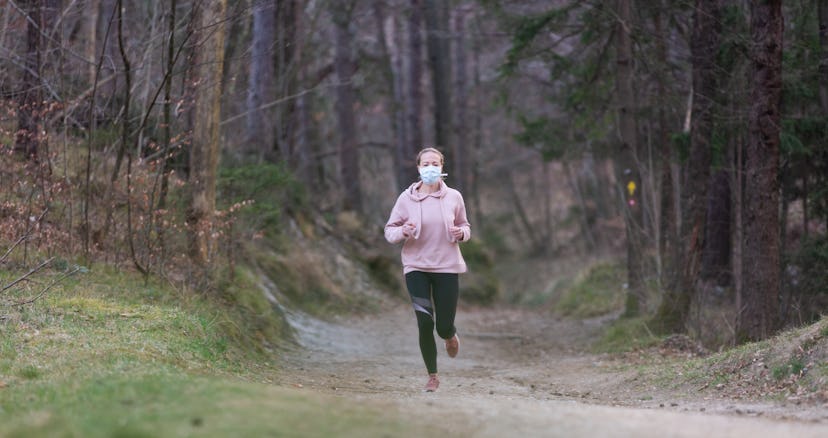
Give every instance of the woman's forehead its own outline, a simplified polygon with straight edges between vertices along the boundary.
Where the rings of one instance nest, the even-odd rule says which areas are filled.
[[[440,157],[438,154],[429,151],[422,154],[420,161],[440,161]]]

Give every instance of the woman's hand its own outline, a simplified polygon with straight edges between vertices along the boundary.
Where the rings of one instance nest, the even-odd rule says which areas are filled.
[[[402,232],[404,237],[409,238],[414,236],[416,231],[416,227],[417,226],[412,223],[407,223],[402,226]]]
[[[462,228],[454,226],[451,226],[449,230],[451,234],[455,239],[457,241],[462,241],[463,237],[464,237],[464,233]]]

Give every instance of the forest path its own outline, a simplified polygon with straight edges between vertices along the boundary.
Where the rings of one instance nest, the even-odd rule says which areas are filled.
[[[458,309],[457,325],[461,341],[459,357],[450,360],[438,339],[438,354],[441,384],[438,393],[423,393],[426,375],[418,347],[416,323],[409,305],[394,310],[330,323],[296,315],[291,316],[301,347],[286,356],[284,384],[338,396],[357,402],[376,405],[419,422],[429,422],[450,436],[561,436],[714,437],[775,436],[828,437],[828,413],[823,409],[705,399],[700,395],[635,383],[635,366],[626,366],[617,359],[582,352],[583,347],[602,321],[558,320],[546,314],[525,310]]]

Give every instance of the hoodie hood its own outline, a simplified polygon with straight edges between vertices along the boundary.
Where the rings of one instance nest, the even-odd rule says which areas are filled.
[[[410,185],[406,192],[411,200],[416,202],[420,202],[429,197],[443,198],[447,193],[447,186],[442,180],[438,182],[438,190],[432,193],[427,194],[418,192],[417,189],[424,183],[421,181],[416,182]]]

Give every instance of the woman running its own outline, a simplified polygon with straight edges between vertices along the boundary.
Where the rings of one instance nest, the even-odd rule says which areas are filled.
[[[454,323],[459,292],[459,274],[467,271],[458,243],[468,241],[471,235],[463,198],[460,192],[447,186],[442,180],[444,157],[436,148],[425,148],[417,155],[417,165],[421,181],[412,184],[397,199],[385,228],[385,238],[391,243],[404,242],[401,255],[406,284],[414,308],[419,330],[419,345],[429,377],[424,390],[434,392],[440,386],[437,371],[437,349],[433,333],[436,319],[437,334],[444,340],[448,357],[455,357],[459,349],[459,340]]]

